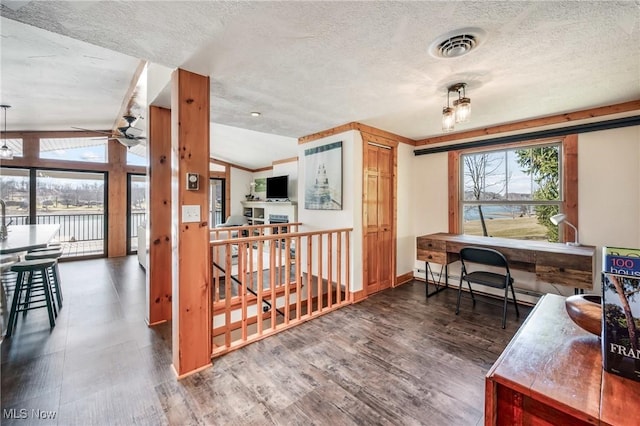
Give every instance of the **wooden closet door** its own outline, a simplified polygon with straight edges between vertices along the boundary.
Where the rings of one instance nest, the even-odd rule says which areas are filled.
[[[393,281],[393,220],[393,149],[375,144],[367,143],[364,152],[364,185],[364,271],[363,276],[367,294],[371,294],[390,287]]]

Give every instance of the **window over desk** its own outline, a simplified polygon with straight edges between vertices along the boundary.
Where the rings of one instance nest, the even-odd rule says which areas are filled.
[[[561,211],[571,217],[577,216],[577,164],[575,148],[577,138],[573,135],[562,139],[523,142],[490,149],[469,149],[450,153],[450,188],[450,232],[472,235],[555,242],[564,241],[565,235],[558,235],[558,226],[551,223],[549,218]]]

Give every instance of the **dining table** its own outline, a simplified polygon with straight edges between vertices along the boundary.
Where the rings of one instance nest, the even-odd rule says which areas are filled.
[[[61,225],[53,224],[36,224],[34,225],[13,225],[8,227],[8,237],[4,240],[0,241],[0,255],[23,252],[38,248],[46,247],[59,231]]]

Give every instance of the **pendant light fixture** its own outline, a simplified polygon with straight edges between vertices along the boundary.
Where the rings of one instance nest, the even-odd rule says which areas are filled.
[[[457,83],[447,87],[447,106],[443,108],[442,119],[442,130],[446,132],[454,131],[455,123],[468,122],[471,112],[470,98],[466,97],[466,83]],[[454,100],[452,108],[450,105],[450,95],[453,91],[458,95],[458,99]]]
[[[11,107],[10,105],[0,105],[0,106],[4,111],[4,122],[3,143],[0,149],[0,159],[5,160],[9,160],[13,159],[13,152],[7,145],[7,118],[6,120],[7,109]]]

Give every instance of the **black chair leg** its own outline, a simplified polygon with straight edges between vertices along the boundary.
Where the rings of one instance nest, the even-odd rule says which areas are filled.
[[[462,273],[461,276],[459,284],[458,294],[457,298],[456,315],[460,314],[459,313],[460,302],[461,298],[462,280]]]
[[[511,286],[511,290],[514,304],[516,312],[516,315],[519,319],[519,312],[514,289],[512,284]]]
[[[476,302],[476,301],[471,285],[470,281],[467,281],[468,286],[470,294],[472,299],[472,303],[475,308]]]
[[[504,329],[506,326],[506,316],[508,300],[508,295],[509,285],[506,285],[505,288],[504,300],[503,307],[502,327]]]

